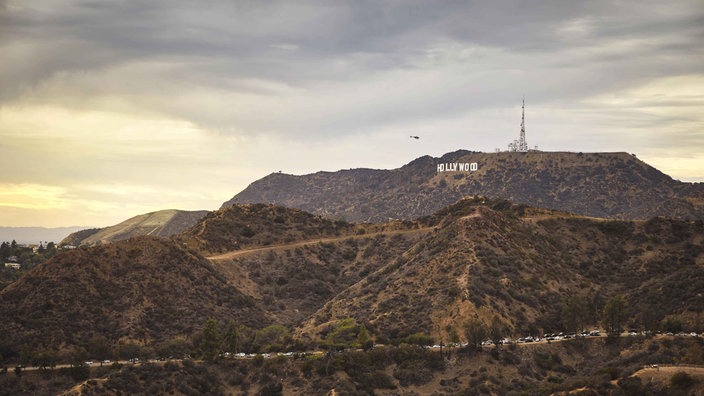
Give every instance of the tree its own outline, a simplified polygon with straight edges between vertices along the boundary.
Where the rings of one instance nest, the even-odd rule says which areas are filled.
[[[460,337],[457,331],[452,325],[448,325],[445,329],[447,332],[449,342],[447,350],[447,358],[449,359],[451,358],[452,348],[457,345],[458,345],[460,341]]]
[[[356,339],[356,344],[361,348],[367,350],[371,349],[373,345],[373,341],[371,339],[365,326],[362,324],[359,328]]]
[[[640,315],[640,320],[643,330],[648,331],[656,331],[660,329],[660,321],[664,315],[661,308],[659,304],[648,304],[641,310]]]
[[[338,321],[333,330],[328,333],[324,340],[324,344],[330,348],[337,350],[341,350],[348,348],[356,347],[356,342],[359,331],[359,326],[354,318],[346,318]]]
[[[625,312],[626,302],[624,296],[615,296],[608,300],[604,308],[602,320],[602,323],[609,335],[614,336],[618,336],[622,330],[622,326],[625,319]]]
[[[230,320],[227,329],[223,338],[223,348],[226,352],[235,353],[239,352],[239,338],[238,329],[234,321],[235,320]]]
[[[201,353],[206,360],[214,360],[218,355],[220,351],[221,339],[221,335],[218,326],[218,321],[213,318],[208,318],[205,323],[202,331],[199,345]]]
[[[85,362],[87,358],[88,354],[84,348],[80,347],[76,347],[69,353],[69,358],[71,366],[68,370],[72,378],[76,381],[81,381],[85,380],[89,377],[90,371],[89,367]]]
[[[495,315],[492,320],[491,324],[488,330],[488,335],[494,344],[498,346],[504,338],[503,333],[503,326],[498,316]]]
[[[284,350],[290,341],[291,337],[288,329],[280,325],[270,325],[258,331],[255,336],[254,340],[255,348],[262,352],[278,352]]]
[[[142,353],[142,347],[134,341],[126,341],[115,346],[114,355],[116,355],[118,359],[122,359],[124,360],[131,359],[139,357]]]
[[[112,345],[110,341],[103,335],[98,334],[93,336],[90,340],[88,346],[88,352],[90,356],[101,361],[101,366],[103,360],[110,358],[112,354]]]
[[[87,360],[88,354],[85,348],[81,347],[74,347],[69,354],[69,358],[71,366],[81,366],[85,365],[85,361]]]
[[[481,350],[483,340],[487,337],[487,332],[486,327],[483,322],[476,318],[472,318],[464,325],[464,329],[465,337],[468,343],[468,348],[471,350]]]
[[[603,297],[600,293],[594,291],[589,294],[586,298],[586,324],[598,324],[600,321],[603,308],[604,304]]]
[[[57,351],[47,348],[39,350],[36,354],[36,359],[37,367],[43,370],[47,368],[54,368],[59,360]]]
[[[562,314],[561,318],[562,324],[567,331],[575,333],[578,333],[583,330],[588,316],[588,309],[586,300],[581,296],[577,295],[573,295],[566,302],[562,309]]]

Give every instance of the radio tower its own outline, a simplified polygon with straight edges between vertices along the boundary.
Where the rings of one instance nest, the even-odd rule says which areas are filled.
[[[525,136],[525,101],[523,98],[522,105],[522,118],[520,135],[519,140],[518,151],[522,152],[526,152],[528,151],[528,147]]]
[[[514,141],[508,145],[509,151],[518,152],[528,152],[528,145],[526,141],[525,134],[525,101],[523,98],[522,107],[522,114],[521,129],[519,139]]]

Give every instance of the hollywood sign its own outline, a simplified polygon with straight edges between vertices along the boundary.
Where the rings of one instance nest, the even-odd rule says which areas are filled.
[[[460,171],[469,172],[478,171],[478,163],[442,163],[437,165],[437,172]]]

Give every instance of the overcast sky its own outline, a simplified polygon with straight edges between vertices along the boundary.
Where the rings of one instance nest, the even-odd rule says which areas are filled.
[[[704,3],[700,1],[329,1],[64,1],[0,0],[0,226],[109,226],[138,214],[163,209],[214,209],[254,181],[274,171],[297,174],[353,168],[397,168],[424,154],[436,156],[459,149],[492,151],[519,137],[521,101],[525,96],[528,145],[551,151],[628,151],[677,179],[704,182]]]

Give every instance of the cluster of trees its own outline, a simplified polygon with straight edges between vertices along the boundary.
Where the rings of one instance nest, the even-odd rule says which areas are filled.
[[[307,347],[299,341],[293,339],[289,331],[286,327],[276,324],[265,327],[256,331],[246,326],[238,325],[231,319],[224,328],[215,318],[209,318],[204,324],[201,331],[193,340],[194,349],[198,351],[198,355],[207,360],[212,360],[225,353],[264,353],[290,351],[302,351]],[[320,346],[332,351],[338,351],[348,349],[369,349],[373,346],[373,342],[365,326],[357,323],[354,319],[348,318],[338,322],[324,335]]]
[[[201,331],[193,341],[193,345],[203,359],[212,360],[224,353],[259,353],[280,352],[293,349],[298,349],[302,347],[294,342],[289,330],[285,327],[280,325],[272,325],[256,330],[243,325],[236,325],[232,319],[223,329],[217,319],[209,318],[204,324]]]
[[[581,332],[587,325],[596,323],[599,318],[603,327],[609,335],[617,336],[622,332],[626,319],[626,301],[624,297],[620,295],[613,297],[606,301],[602,309],[587,298],[580,295],[572,295],[563,306],[561,315],[563,328],[570,332],[577,333]],[[600,318],[598,316],[600,312]]]
[[[578,333],[585,329],[590,324],[600,322],[609,335],[618,335],[622,330],[626,320],[626,299],[622,296],[615,296],[608,300],[601,309],[585,296],[575,295],[567,300],[563,306],[560,314],[561,322],[555,325],[569,332]],[[497,345],[507,336],[507,326],[500,320],[498,316],[494,316],[488,325],[484,322],[477,318],[470,319],[463,326],[464,335],[470,349],[481,350],[482,342],[488,339]]]
[[[482,342],[488,339],[498,345],[505,337],[506,332],[504,324],[500,320],[498,316],[494,316],[489,326],[477,318],[470,319],[464,326],[464,334],[467,341],[469,350],[481,350],[482,346]]]
[[[19,279],[22,274],[51,257],[57,253],[57,248],[53,242],[49,242],[45,247],[41,242],[37,253],[31,247],[21,246],[14,240],[11,242],[4,242],[0,243],[0,290]],[[12,268],[5,268],[3,264],[7,262],[15,262],[21,265],[21,270],[18,271]]]
[[[36,253],[31,247],[19,245],[15,240],[9,242],[3,241],[0,245],[0,262],[5,263],[12,257],[17,258],[17,262],[22,264],[24,269],[30,269],[34,266],[50,258],[58,252],[58,249],[54,242],[49,242],[45,245],[41,241]]]
[[[335,325],[323,338],[322,345],[329,350],[360,349],[368,350],[373,346],[373,342],[366,328],[363,324],[359,324],[352,318],[347,318],[339,321]]]

